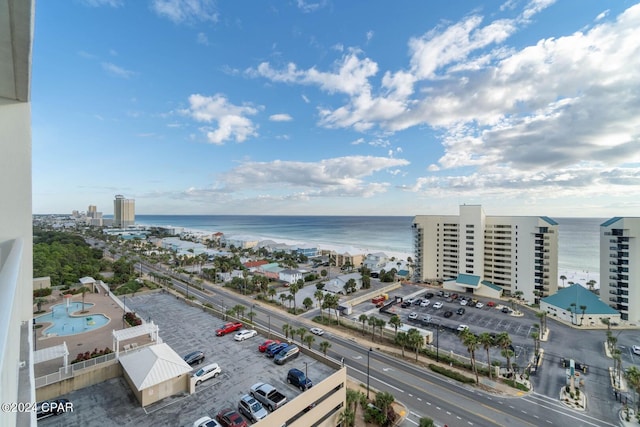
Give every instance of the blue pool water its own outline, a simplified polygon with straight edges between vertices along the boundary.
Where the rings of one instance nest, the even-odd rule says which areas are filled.
[[[53,324],[43,331],[43,335],[50,335],[64,336],[73,335],[90,331],[106,325],[110,319],[102,314],[94,314],[83,316],[72,317],[71,314],[82,311],[82,302],[72,302],[67,309],[66,304],[59,304],[52,307],[52,312],[43,315],[36,318],[36,323],[51,323]],[[85,310],[94,305],[90,303],[85,303]]]

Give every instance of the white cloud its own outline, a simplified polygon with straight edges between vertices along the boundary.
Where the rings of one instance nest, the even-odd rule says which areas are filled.
[[[207,36],[205,33],[201,32],[200,31],[197,35],[197,39],[196,40],[198,44],[201,44],[206,46],[209,45],[209,41]]]
[[[269,119],[270,121],[281,122],[286,122],[291,121],[294,119],[288,114],[280,113],[282,114],[275,114],[270,116]]]
[[[315,2],[307,0],[297,0],[297,7],[305,13],[315,12],[320,9],[325,7],[327,4],[327,0],[317,1]]]
[[[87,6],[94,7],[100,7],[104,6],[115,7],[119,7],[123,5],[124,4],[123,0],[81,0],[81,3]]]
[[[189,97],[189,108],[180,112],[201,123],[217,123],[217,128],[203,127],[200,130],[205,133],[209,142],[220,145],[229,140],[234,140],[237,142],[244,142],[247,138],[257,136],[257,127],[247,116],[254,115],[258,112],[258,108],[248,105],[238,106],[230,103],[223,95],[219,94],[212,96],[205,96],[198,94],[194,94]]]
[[[295,193],[302,191],[311,196],[370,196],[386,190],[390,184],[377,182],[370,182],[364,179],[380,171],[405,166],[409,164],[408,160],[382,157],[360,156],[350,156],[323,160],[315,163],[294,161],[246,162],[219,177],[226,187],[231,188],[235,191],[264,188],[279,189],[290,189]]]
[[[192,22],[211,22],[216,23],[219,16],[213,0],[153,0],[151,4],[151,9],[160,16],[167,18],[175,23]]]
[[[595,19],[596,21],[600,21],[607,17],[609,15],[610,11],[611,10],[607,9],[599,14],[597,16]]]
[[[366,40],[367,42],[371,41],[374,36],[374,31],[370,30],[366,32]]]
[[[127,79],[131,77],[136,74],[135,72],[128,70],[109,62],[103,62],[102,65],[103,69],[113,76],[119,77]]]

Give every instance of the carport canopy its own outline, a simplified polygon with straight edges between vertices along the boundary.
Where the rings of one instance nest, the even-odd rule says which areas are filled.
[[[68,365],[68,358],[69,352],[65,342],[62,344],[34,351],[34,364],[36,364],[56,359],[62,357],[64,358],[64,363],[65,369]]]
[[[153,342],[161,342],[158,333],[158,327],[152,320],[151,322],[142,324],[138,326],[128,328],[120,330],[113,330],[113,346],[117,355],[119,355],[119,348],[120,342],[140,336],[149,335]]]

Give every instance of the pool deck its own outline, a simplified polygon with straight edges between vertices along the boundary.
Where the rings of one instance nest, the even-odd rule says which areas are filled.
[[[93,307],[87,307],[87,313],[76,312],[75,315],[89,316],[93,314],[102,314],[111,319],[105,326],[75,335],[48,337],[44,337],[42,333],[46,327],[37,329],[35,346],[37,350],[66,343],[69,353],[68,359],[69,363],[80,353],[91,352],[95,349],[102,350],[107,347],[113,350],[113,330],[121,330],[123,326],[123,308],[116,301],[116,297],[112,295],[105,295],[101,288],[99,293],[85,293],[85,303],[93,303]],[[59,368],[63,367],[64,362],[61,358],[34,365],[35,378],[57,372]],[[59,291],[55,290],[52,295],[46,298],[51,302],[42,305],[42,309],[50,313],[53,305],[66,303]],[[130,341],[145,344],[150,340],[146,337],[138,337]],[[82,295],[74,295],[72,301],[82,303]],[[121,348],[129,341],[121,343]],[[34,317],[39,316],[34,313]]]

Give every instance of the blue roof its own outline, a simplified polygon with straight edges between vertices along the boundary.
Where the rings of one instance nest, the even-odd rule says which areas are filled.
[[[554,295],[544,298],[541,301],[557,307],[562,310],[566,310],[570,308],[572,303],[575,303],[575,309],[577,313],[582,313],[581,306],[586,306],[585,314],[608,314],[615,315],[620,313],[612,308],[601,300],[593,293],[579,284],[574,284],[569,287],[561,289]]]
[[[456,281],[459,284],[476,287],[479,285],[480,281],[480,276],[465,274],[458,274]]]
[[[558,223],[554,220],[546,216],[542,216],[541,219],[545,221],[551,225],[558,225]]]
[[[619,220],[623,218],[621,217],[614,217],[610,219],[601,224],[602,227],[607,227],[613,224]]]
[[[502,287],[499,286],[494,284],[491,282],[485,280],[481,282],[482,284],[483,285],[493,289],[501,292],[503,291]]]

